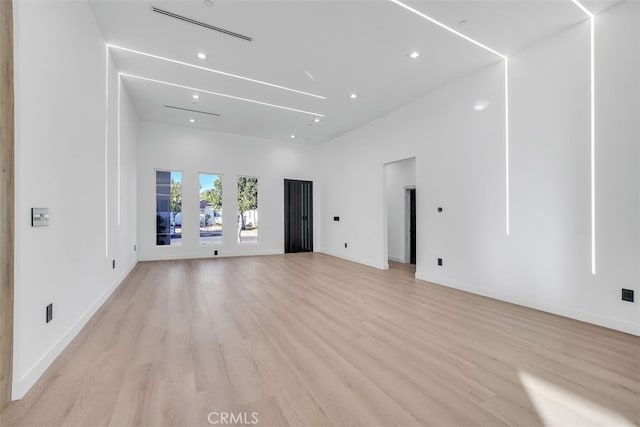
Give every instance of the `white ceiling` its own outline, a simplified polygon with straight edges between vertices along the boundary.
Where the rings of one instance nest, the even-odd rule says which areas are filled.
[[[108,43],[327,97],[322,99],[111,48],[111,54],[120,72],[325,115],[319,123],[314,123],[312,115],[199,92],[200,99],[194,103],[191,90],[123,76],[124,87],[131,97],[141,119],[209,129],[281,141],[296,135],[296,142],[311,144],[322,143],[398,108],[470,72],[500,60],[498,56],[484,50],[389,1],[382,0],[340,1],[250,1],[213,1],[213,7],[201,0],[161,1],[113,1],[91,0],[91,5]],[[509,55],[585,19],[585,14],[569,0],[437,1],[411,1],[406,4],[500,52]],[[152,12],[152,6],[252,37],[254,41],[249,42]],[[614,4],[616,0],[583,2],[595,12]],[[220,114],[215,116],[168,108],[165,105]],[[421,51],[421,56],[413,61],[406,56],[413,50]],[[198,51],[206,52],[207,60],[195,58]],[[348,97],[353,91],[360,95],[355,101]]]

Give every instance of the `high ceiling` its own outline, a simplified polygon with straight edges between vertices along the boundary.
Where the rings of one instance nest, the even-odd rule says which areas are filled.
[[[150,1],[146,0],[116,1],[91,0],[91,6],[109,44],[112,57],[123,76],[123,83],[141,119],[208,129],[281,141],[294,141],[305,144],[319,144],[360,126],[473,71],[501,60],[499,56],[481,48],[388,0],[262,1],[212,0]],[[405,4],[508,56],[587,18],[571,0],[435,1],[408,1]],[[153,7],[250,37],[248,41],[155,12]],[[617,1],[583,1],[584,5],[596,13]],[[416,60],[407,56],[413,50],[421,53]],[[261,84],[254,79],[297,91]],[[189,67],[166,59],[194,65],[202,68]],[[199,51],[206,54],[204,61],[196,56]],[[352,93],[358,93],[356,100],[349,97]]]

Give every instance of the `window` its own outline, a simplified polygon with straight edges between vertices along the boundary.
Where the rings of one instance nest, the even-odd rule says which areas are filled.
[[[222,176],[215,174],[209,174],[199,173],[200,195],[199,199],[200,225],[200,241],[201,245],[218,244],[222,244]]]
[[[258,178],[246,177],[238,177],[237,184],[238,210],[238,243],[258,243]]]
[[[156,245],[181,245],[182,229],[182,172],[168,171],[156,171]]]

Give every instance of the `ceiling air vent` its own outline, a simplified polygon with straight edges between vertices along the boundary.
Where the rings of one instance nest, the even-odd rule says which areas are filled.
[[[215,116],[220,116],[220,114],[207,112],[203,111],[190,109],[181,107],[167,105],[163,105],[167,108],[174,109],[191,112],[197,113],[210,115]]]
[[[252,37],[251,37],[237,33],[221,28],[202,22],[186,17],[179,15],[169,11],[152,6],[152,11],[172,18],[178,19],[191,24],[196,25],[228,35],[248,41],[252,41]]]

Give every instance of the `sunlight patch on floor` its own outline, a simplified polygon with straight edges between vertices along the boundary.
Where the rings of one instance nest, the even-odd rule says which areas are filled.
[[[520,371],[518,375],[534,407],[545,426],[605,426],[632,427],[636,425],[624,417],[604,407],[527,372]]]

